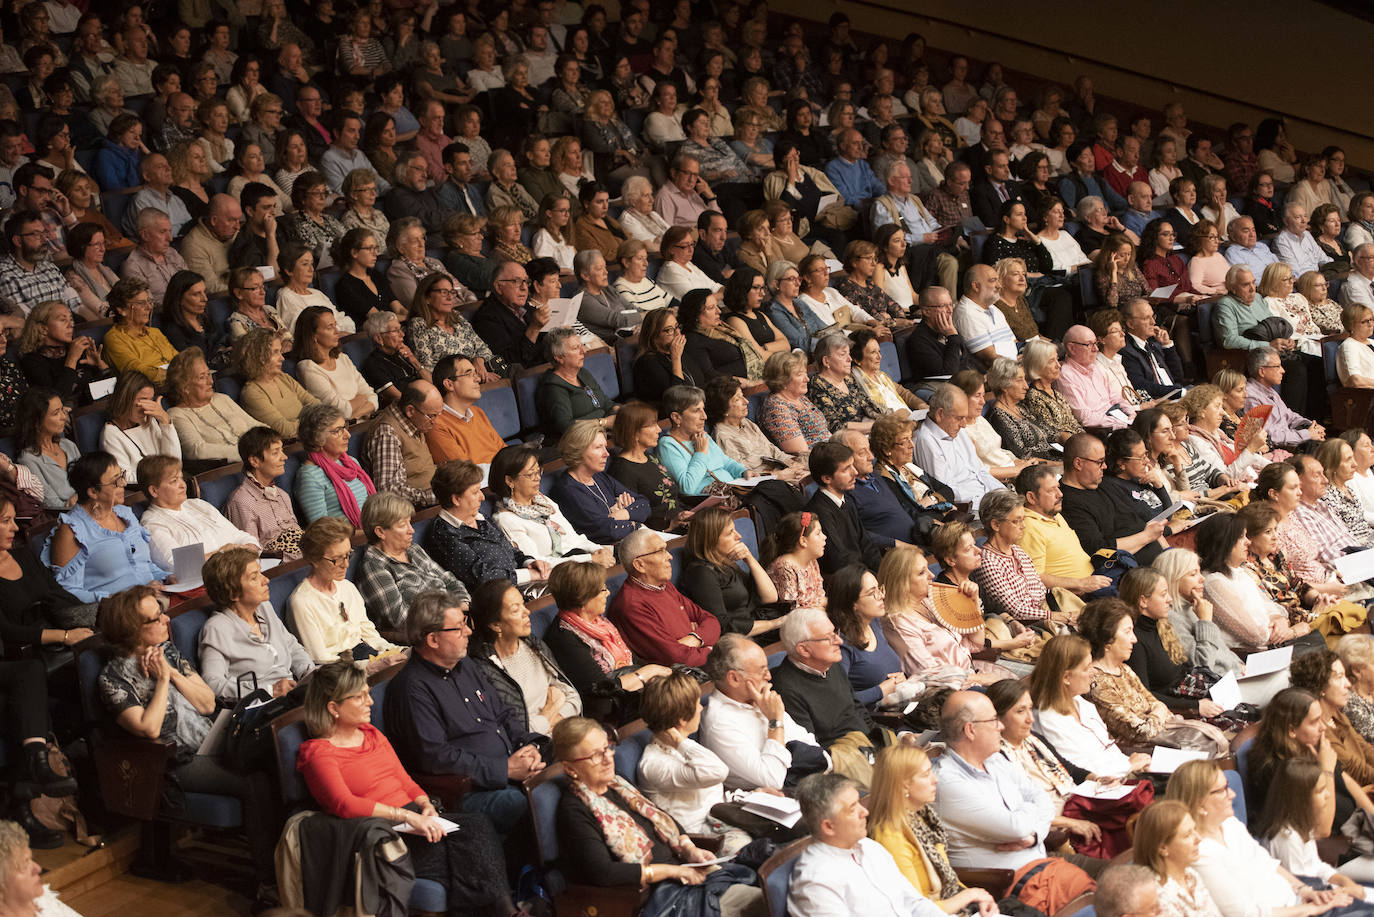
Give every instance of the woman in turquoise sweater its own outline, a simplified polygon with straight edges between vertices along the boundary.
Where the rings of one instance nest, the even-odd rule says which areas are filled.
[[[348,453],[349,431],[341,412],[330,404],[316,403],[302,409],[299,421],[298,434],[307,456],[297,475],[294,495],[303,514],[302,521],[307,525],[324,516],[344,517],[356,527],[361,527],[361,509],[370,494],[375,493],[375,487],[369,476]]]
[[[701,495],[713,481],[725,481],[750,476],[750,472],[742,465],[729,457],[705,431],[706,419],[704,390],[693,386],[673,386],[664,393],[663,403],[670,420],[670,428],[659,437],[659,459],[685,495]]]

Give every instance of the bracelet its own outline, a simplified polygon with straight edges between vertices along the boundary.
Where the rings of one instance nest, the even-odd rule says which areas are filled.
[[[67,646],[69,645],[67,641],[68,641],[69,630],[64,630],[62,641],[62,645]]]

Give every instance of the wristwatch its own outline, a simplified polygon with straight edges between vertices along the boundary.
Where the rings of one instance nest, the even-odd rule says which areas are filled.
[[[771,719],[767,721],[767,726],[770,730],[779,728],[783,725],[780,720]]]

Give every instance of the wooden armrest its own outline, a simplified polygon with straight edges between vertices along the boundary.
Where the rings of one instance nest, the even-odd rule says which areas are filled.
[[[414,779],[427,794],[438,799],[446,810],[452,811],[458,809],[462,799],[471,788],[471,779],[468,775],[450,774],[415,774]]]
[[[93,752],[101,795],[107,809],[114,813],[142,820],[151,820],[159,814],[162,785],[167,770],[175,756],[175,748],[160,742],[124,735],[106,736],[95,744]]]
[[[1058,850],[1068,843],[1070,838],[1067,830],[1060,828],[1054,828],[1049,831],[1045,838],[1045,847],[1047,851]]]
[[[991,662],[995,662],[999,659],[1001,654],[1000,650],[990,646],[985,645],[984,648],[971,654],[972,659],[982,661]]]
[[[871,715],[874,722],[895,732],[908,729],[909,728],[904,717],[899,711],[873,711]]]
[[[1000,899],[1006,896],[1012,884],[1015,873],[1010,869],[988,868],[956,867],[955,871],[961,881],[965,886],[982,888],[990,893],[994,899]]]

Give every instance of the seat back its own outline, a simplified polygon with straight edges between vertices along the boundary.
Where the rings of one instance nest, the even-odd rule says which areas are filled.
[[[93,404],[76,412],[72,420],[74,428],[74,441],[82,454],[99,451],[103,429],[108,419],[104,407]]]
[[[294,617],[290,604],[290,596],[298,585],[307,577],[311,568],[307,565],[303,564],[296,568],[269,578],[269,593],[272,606],[289,631],[299,639],[299,635],[294,621]]]
[[[509,381],[502,380],[484,384],[477,404],[487,415],[494,428],[503,439],[510,439],[516,437],[522,429],[522,420],[514,389]]]
[[[300,747],[307,738],[304,720],[304,708],[297,708],[287,712],[272,722],[272,728],[277,759],[278,777],[282,798],[288,812],[303,807],[314,807],[314,801],[303,778],[297,768]]]
[[[1240,772],[1233,770],[1224,770],[1224,774],[1230,787],[1236,795],[1232,805],[1235,817],[1243,824],[1247,823],[1248,809],[1244,788],[1244,782]]]
[[[559,610],[551,595],[546,595],[528,604],[531,618],[532,635],[541,640],[557,618]]]
[[[768,917],[787,917],[787,896],[791,877],[799,856],[812,841],[807,837],[792,842],[776,852],[759,868],[759,875],[763,888]]]
[[[198,669],[200,668],[198,651],[200,634],[210,615],[206,610],[192,609],[181,613],[172,618],[170,624],[170,632],[171,640],[185,659]]]
[[[615,358],[609,348],[600,348],[586,352],[584,367],[595,379],[605,393],[610,399],[615,400],[620,396],[620,383],[617,375]]]
[[[744,543],[749,548],[751,553],[756,559],[759,555],[759,544],[756,527],[752,518],[746,510],[735,514],[734,521],[735,527]]]
[[[645,727],[631,732],[619,738],[615,751],[615,770],[617,775],[632,783],[638,783],[638,765],[653,737],[651,732]]]
[[[217,469],[196,477],[196,485],[200,499],[223,511],[228,500],[234,491],[242,482],[241,466],[237,464]]]
[[[519,418],[522,430],[534,430],[539,424],[535,398],[535,394],[540,378],[551,367],[546,364],[528,369],[516,376],[514,383]]]
[[[881,370],[894,380],[901,380],[901,368],[899,363],[898,350],[893,341],[884,341],[880,343],[881,363]]]
[[[1322,345],[1322,352],[1324,377],[1329,392],[1341,386],[1337,368],[1337,357],[1342,339],[1335,340],[1323,340]]]

